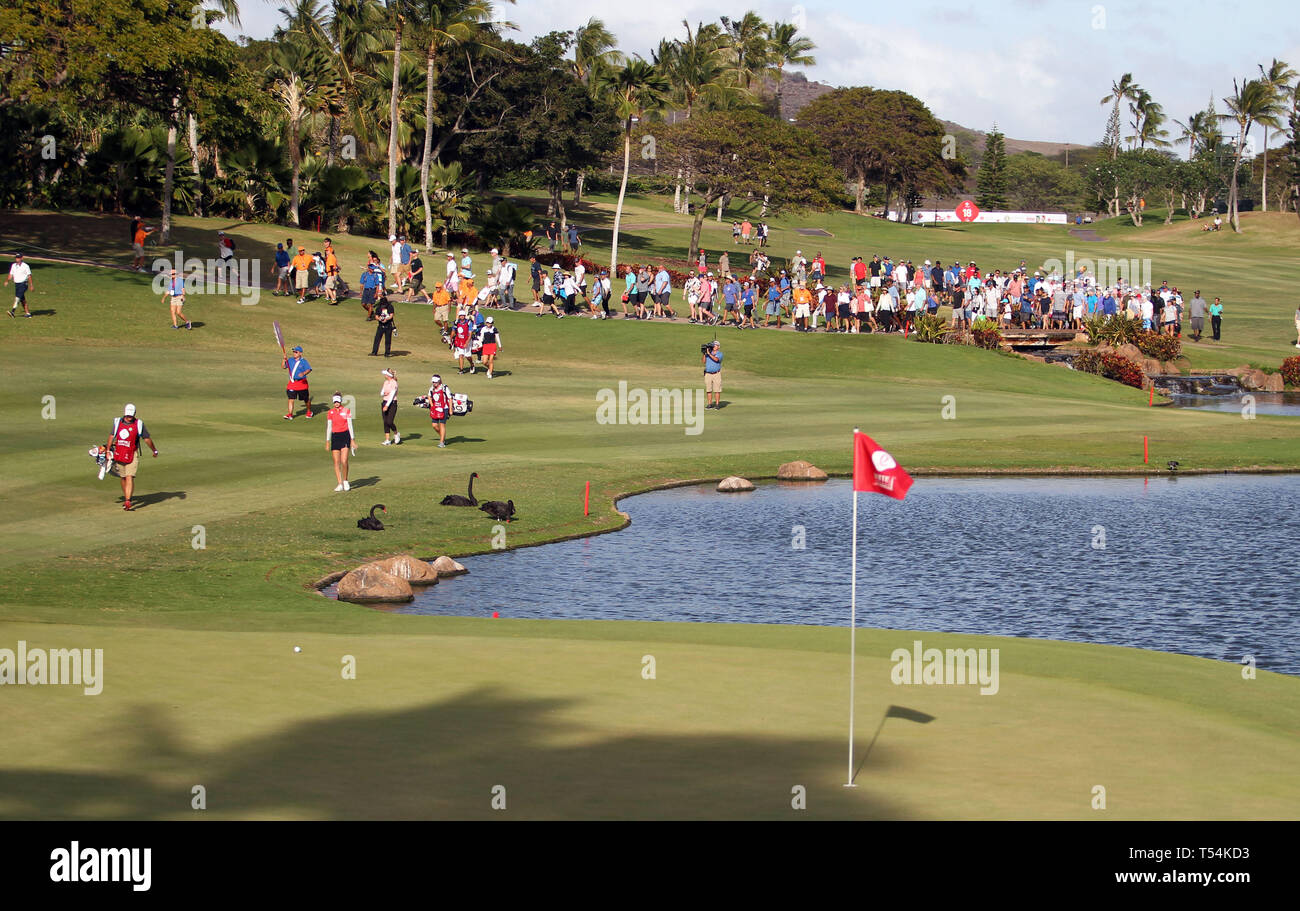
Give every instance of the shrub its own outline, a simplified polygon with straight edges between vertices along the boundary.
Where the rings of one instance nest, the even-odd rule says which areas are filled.
[[[1141,324],[1139,320],[1130,319],[1119,313],[1106,318],[1104,322],[1099,329],[1099,340],[1114,347],[1118,347],[1128,343],[1136,343],[1137,338],[1142,334]]]
[[[1101,376],[1140,389],[1144,386],[1145,377],[1140,366],[1129,359],[1115,352],[1107,352],[1085,351],[1075,358],[1071,366],[1076,370]]]
[[[1103,341],[1103,336],[1108,318],[1103,314],[1098,313],[1088,316],[1083,323],[1084,329],[1088,336],[1090,344],[1095,345]]]
[[[922,314],[914,322],[915,341],[936,344],[943,342],[947,329],[946,320],[936,315]]]
[[[1286,385],[1294,387],[1300,387],[1300,356],[1293,356],[1284,360],[1281,365],[1280,372]]]
[[[1152,331],[1143,331],[1137,337],[1134,343],[1145,356],[1161,361],[1168,361],[1173,360],[1181,355],[1181,340],[1175,337],[1165,336]]]
[[[985,319],[979,319],[972,324],[972,335],[974,344],[978,347],[989,350],[994,350],[1001,348],[1002,338],[1000,331],[992,321]]]

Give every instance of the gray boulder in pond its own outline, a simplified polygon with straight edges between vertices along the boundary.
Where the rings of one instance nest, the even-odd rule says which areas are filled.
[[[828,476],[825,472],[808,462],[801,460],[797,460],[780,465],[777,476],[781,480],[794,480],[817,481],[826,480]]]
[[[744,478],[736,476],[730,476],[720,481],[716,489],[720,492],[737,492],[752,491],[756,488],[753,483]]]
[[[376,565],[393,575],[405,580],[412,585],[428,585],[435,584],[438,580],[438,572],[428,563],[417,559],[409,555],[399,555],[381,561],[377,561]]]
[[[337,594],[339,600],[362,603],[367,602],[408,602],[413,600],[413,590],[406,580],[387,572],[378,563],[370,563],[350,572],[341,579],[338,585]]]
[[[467,573],[468,571],[464,566],[451,558],[444,555],[438,557],[433,561],[432,566],[439,576],[449,576]]]

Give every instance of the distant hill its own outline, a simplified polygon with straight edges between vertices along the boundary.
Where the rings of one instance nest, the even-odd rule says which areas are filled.
[[[797,117],[799,110],[820,96],[834,90],[835,86],[808,80],[801,72],[786,73],[782,79],[781,98],[781,116],[787,119]],[[957,137],[958,145],[972,161],[972,165],[977,167],[982,156],[986,140],[986,133],[950,121],[940,120],[945,129]],[[1087,149],[1085,145],[1039,140],[1025,140],[1006,137],[1005,146],[1007,154],[1016,154],[1022,152],[1033,152],[1049,157],[1060,155],[1067,150],[1071,151]],[[767,91],[774,96],[776,87],[775,80],[769,80],[766,86]]]

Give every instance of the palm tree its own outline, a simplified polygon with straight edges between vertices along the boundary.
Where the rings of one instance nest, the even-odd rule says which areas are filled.
[[[473,192],[474,179],[472,174],[463,172],[461,162],[457,161],[444,165],[438,160],[431,165],[428,182],[422,185],[427,189],[431,184],[433,188],[428,195],[431,200],[432,210],[426,208],[426,222],[432,221],[442,232],[442,246],[448,246],[448,235],[451,230],[461,230],[468,224],[474,203]]]
[[[401,51],[402,35],[405,23],[405,16],[402,9],[405,4],[400,0],[392,0],[390,7],[394,14],[394,33],[391,88],[389,109],[388,178],[389,195],[388,204],[388,232],[390,236],[397,234],[398,182],[399,99],[400,75],[402,56]]]
[[[304,126],[311,114],[322,110],[334,114],[341,110],[342,100],[337,77],[330,58],[301,38],[291,38],[273,46],[269,71],[271,92],[283,105],[286,117],[285,126],[291,172],[290,217],[293,225],[299,225],[300,177],[302,163],[301,136]]]
[[[1233,152],[1233,166],[1228,200],[1230,221],[1236,233],[1241,233],[1238,209],[1239,186],[1238,179],[1240,165],[1248,134],[1253,125],[1265,119],[1274,119],[1277,108],[1273,89],[1263,79],[1245,80],[1239,84],[1234,78],[1234,94],[1224,99],[1229,112],[1219,116],[1221,120],[1234,122],[1239,129]]]
[[[776,95],[777,108],[779,114],[782,91],[783,70],[787,66],[810,66],[815,64],[815,59],[809,52],[815,49],[815,45],[812,41],[797,34],[798,29],[795,24],[776,22],[769,28],[769,65],[774,68],[777,86]]]
[[[221,183],[222,188],[217,195],[217,200],[233,208],[242,217],[251,218],[264,213],[274,216],[285,202],[282,187],[287,176],[284,172],[284,151],[279,142],[266,138],[257,137],[241,146],[226,158],[226,176]]]
[[[737,88],[727,82],[726,50],[720,28],[713,24],[700,24],[693,33],[688,22],[683,20],[687,39],[673,42],[673,51],[667,56],[666,69],[660,72],[667,78],[671,76],[670,90],[675,89],[677,96],[684,105],[686,119],[690,118],[696,106],[704,102],[717,102],[724,95]]]
[[[723,15],[720,20],[725,30],[724,39],[731,58],[731,64],[736,84],[747,92],[752,90],[755,82],[767,68],[770,49],[769,42],[769,27],[757,13],[749,10],[737,21]]]
[[[1272,119],[1259,121],[1264,126],[1263,161],[1263,168],[1261,192],[1262,204],[1262,211],[1267,211],[1267,191],[1269,127],[1274,126],[1281,128],[1280,117],[1285,111],[1285,104],[1288,97],[1292,92],[1290,84],[1291,80],[1296,79],[1299,74],[1286,63],[1275,58],[1267,70],[1260,64],[1261,78],[1272,90],[1277,109]]]
[[[574,31],[573,57],[571,68],[574,75],[594,94],[602,73],[626,63],[626,55],[617,50],[617,39],[599,18],[591,17],[587,23]],[[581,202],[586,173],[579,169],[575,181],[574,204]]]
[[[1149,94],[1143,91],[1137,103],[1135,114],[1135,137],[1138,141],[1140,149],[1144,149],[1148,143],[1157,148],[1170,146],[1172,144],[1166,139],[1169,132],[1161,127],[1167,118],[1160,103],[1154,102]]]
[[[493,6],[490,0],[416,0],[414,11],[420,25],[422,35],[427,44],[425,59],[425,125],[421,169],[421,191],[425,215],[425,246],[433,246],[433,217],[429,189],[433,142],[434,100],[439,55],[445,49],[478,42],[495,31],[492,24]]]
[[[1178,138],[1180,142],[1186,140],[1189,144],[1187,156],[1189,160],[1195,157],[1198,150],[1207,147],[1210,135],[1217,130],[1216,116],[1210,111],[1206,110],[1193,113],[1186,122],[1176,120],[1172,122],[1182,130]]]
[[[369,142],[375,138],[377,131],[376,125],[366,112],[362,99],[377,81],[372,74],[378,65],[389,34],[380,0],[333,0],[333,8],[328,27],[328,46],[336,55],[335,63],[339,73],[343,94],[352,113],[353,141]],[[333,159],[337,118],[331,129],[329,159]]]
[[[1118,80],[1112,82],[1111,92],[1098,103],[1104,105],[1113,102],[1112,120],[1118,121],[1120,104],[1124,101],[1133,101],[1140,90],[1130,73],[1126,73]],[[1111,156],[1112,160],[1116,158],[1118,154],[1119,137],[1116,131],[1111,147]]]
[[[353,211],[366,208],[370,201],[373,188],[369,176],[363,168],[353,165],[340,166],[328,166],[321,172],[315,188],[318,203],[322,210],[335,209],[334,232],[339,233],[349,233],[349,218]]]
[[[630,164],[631,133],[634,121],[647,112],[658,109],[664,104],[670,89],[668,81],[656,67],[637,56],[629,61],[622,68],[606,73],[601,80],[601,89],[613,102],[615,111],[624,124],[624,149],[622,177],[612,233],[610,277],[617,277],[619,234]]]
[[[609,30],[602,20],[596,17],[591,17],[586,24],[575,30],[573,48],[574,58],[571,63],[572,71],[578,79],[589,86],[594,86],[602,72],[623,65],[626,61],[626,55],[617,50],[617,39]]]

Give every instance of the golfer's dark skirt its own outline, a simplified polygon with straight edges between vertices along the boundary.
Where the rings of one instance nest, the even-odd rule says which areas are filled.
[[[331,451],[344,450],[349,448],[351,441],[351,434],[347,431],[331,433]]]

